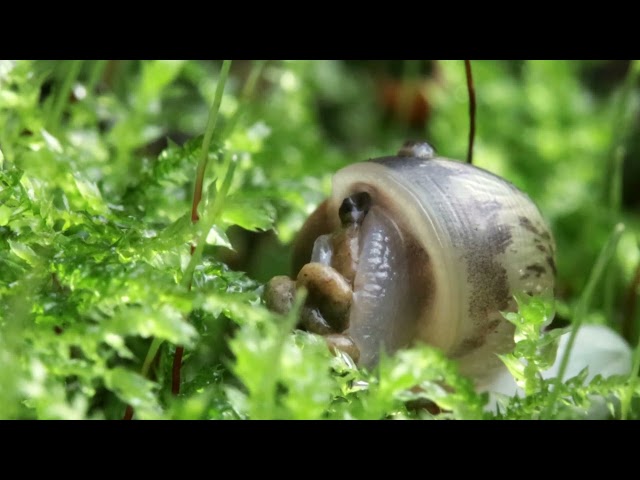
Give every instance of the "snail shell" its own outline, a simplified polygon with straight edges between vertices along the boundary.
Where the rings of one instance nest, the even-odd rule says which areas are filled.
[[[309,218],[298,235],[293,254],[294,279],[310,265],[322,264],[337,268],[353,285],[353,296],[345,332],[359,349],[359,365],[370,367],[377,363],[382,346],[389,353],[418,341],[437,347],[459,362],[462,373],[472,377],[481,386],[502,363],[495,354],[509,352],[514,346],[514,326],[504,319],[501,312],[515,310],[514,294],[518,292],[539,295],[553,295],[555,270],[555,248],[552,236],[538,209],[528,196],[503,179],[478,167],[438,157],[427,143],[407,143],[396,156],[379,158],[345,167],[334,174],[332,194]],[[345,212],[358,220],[345,224]]]

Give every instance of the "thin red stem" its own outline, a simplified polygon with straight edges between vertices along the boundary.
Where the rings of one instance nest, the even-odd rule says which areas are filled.
[[[181,376],[181,368],[184,351],[184,346],[178,345],[175,350],[172,368],[172,386],[171,390],[173,395],[177,396],[180,392]],[[202,188],[204,175],[204,171],[197,173],[196,183],[194,193],[192,208],[192,221],[195,225],[199,220],[199,216],[197,212],[197,209],[202,196]],[[196,249],[196,245],[192,242],[190,245],[190,255],[193,255]],[[188,287],[190,291],[192,284],[190,280]]]
[[[181,372],[181,368],[184,351],[184,346],[178,346],[175,351],[172,370],[172,394],[177,396],[180,392]]]
[[[129,405],[127,405],[124,415],[122,419],[123,420],[131,420],[133,416],[134,412],[133,408]]]
[[[205,154],[197,169],[193,200],[191,214],[191,219],[194,224],[199,221],[199,217],[197,209],[202,198],[202,194],[204,178],[207,163]],[[181,368],[184,351],[184,346],[178,345],[175,350],[172,371],[172,393],[177,396],[180,392],[181,376]],[[251,95],[265,62],[262,62],[253,72],[246,84],[242,96],[244,100]],[[227,134],[231,131],[238,120],[242,112],[241,105],[237,111],[235,116],[231,118],[227,127]],[[213,128],[215,125],[215,116],[211,129],[208,124],[203,143],[203,149],[209,146],[208,135],[213,133]],[[222,97],[221,94],[217,99],[217,107],[214,100],[214,105],[212,108],[219,108]],[[193,256],[197,246],[193,243],[190,246],[190,254]],[[230,64],[225,61],[223,64],[223,71],[226,63],[227,67],[224,77],[226,80],[226,73],[228,73]],[[191,290],[192,283],[192,279],[189,279],[188,289]]]
[[[191,215],[191,219],[193,223],[197,223],[199,219],[199,215],[197,209],[202,197],[203,181],[204,176],[198,176],[196,179],[196,184],[195,184],[193,201]],[[192,246],[192,254],[194,248]]]
[[[470,60],[464,60],[465,66],[467,85],[469,100],[469,116],[470,122],[468,146],[467,163],[472,164],[473,156],[473,150],[475,134],[476,99],[471,66]]]

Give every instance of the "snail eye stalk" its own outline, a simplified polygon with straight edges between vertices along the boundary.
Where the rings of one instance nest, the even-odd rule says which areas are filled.
[[[343,226],[354,224],[361,224],[370,209],[371,203],[371,196],[366,192],[359,192],[344,199],[339,209],[339,217]]]

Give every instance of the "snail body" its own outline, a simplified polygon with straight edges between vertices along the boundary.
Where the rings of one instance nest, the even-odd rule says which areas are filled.
[[[334,174],[332,194],[309,218],[298,235],[293,253],[293,278],[310,292],[301,323],[306,329],[326,335],[326,327],[316,328],[318,318],[324,319],[332,333],[342,335],[354,344],[359,354],[358,364],[367,367],[375,366],[382,348],[390,353],[419,341],[441,349],[449,356],[458,360],[462,373],[474,378],[479,385],[488,380],[501,363],[496,353],[506,353],[513,348],[514,326],[504,319],[501,312],[515,310],[514,294],[520,292],[536,295],[553,295],[555,273],[555,246],[548,227],[538,209],[528,196],[503,179],[477,167],[440,157],[425,142],[404,145],[397,156],[379,158],[345,167]],[[345,280],[341,283],[331,280],[335,271]],[[346,297],[349,305],[336,307]],[[347,295],[344,284],[352,289]]]

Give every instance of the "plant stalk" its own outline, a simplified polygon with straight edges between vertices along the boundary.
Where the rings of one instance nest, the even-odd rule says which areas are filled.
[[[74,82],[76,80],[82,65],[82,60],[73,60],[70,63],[61,87],[57,93],[47,122],[47,126],[50,131],[57,132],[64,107],[67,105],[69,96]]]
[[[545,417],[551,419],[556,407],[555,403],[558,397],[575,339],[585,317],[596,287],[606,268],[614,254],[620,239],[625,229],[625,225],[620,223],[615,226],[613,231],[599,255],[589,276],[587,284],[576,304],[573,314],[573,321],[570,335],[567,347],[561,360],[559,371],[554,383],[549,402],[545,411]]]
[[[467,158],[467,163],[473,164],[473,152],[476,124],[476,98],[471,65],[470,60],[464,60],[468,93],[469,97],[469,120],[470,124],[469,129],[469,134]]]
[[[193,224],[199,220],[197,209],[202,197],[202,191],[205,173],[208,162],[209,150],[218,117],[221,101],[231,64],[231,60],[225,60],[222,65],[213,102],[210,111],[201,150],[201,156],[197,168],[191,216]]]

